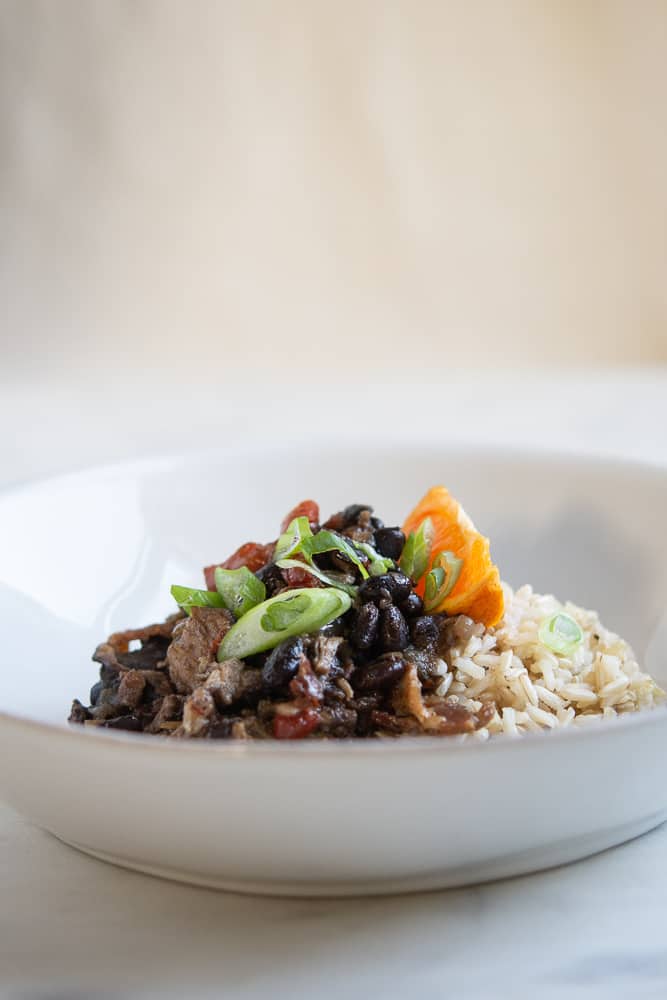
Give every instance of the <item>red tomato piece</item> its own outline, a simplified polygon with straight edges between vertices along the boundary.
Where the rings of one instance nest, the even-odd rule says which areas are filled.
[[[307,517],[312,528],[319,527],[319,521],[320,515],[319,506],[314,500],[304,500],[293,508],[284,518],[281,525],[281,533],[285,532],[291,521],[298,517],[303,516]]]
[[[288,589],[321,587],[325,585],[312,574],[297,567],[281,569],[281,572]]]
[[[275,715],[273,722],[273,734],[276,739],[300,739],[305,737],[316,729],[320,720],[319,713],[313,709],[307,708],[293,715]]]
[[[254,572],[260,569],[269,562],[272,557],[275,543],[263,544],[250,542],[243,545],[224,561],[204,568],[204,573],[207,589],[212,591],[216,590],[214,577],[215,569],[219,566],[226,569],[237,569],[243,566]]]

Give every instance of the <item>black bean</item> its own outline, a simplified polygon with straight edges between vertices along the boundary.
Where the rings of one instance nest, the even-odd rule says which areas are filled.
[[[405,616],[411,618],[423,614],[423,601],[416,592],[412,592],[400,605],[400,609]]]
[[[382,529],[385,527],[384,523],[381,519],[376,516],[371,516],[370,521],[373,529],[378,530]]]
[[[420,649],[426,649],[430,647],[434,647],[438,642],[439,636],[439,628],[436,619],[432,616],[427,615],[416,618],[411,625],[412,640],[415,646]]]
[[[319,629],[317,633],[326,636],[344,636],[346,629],[346,624],[343,618],[340,617]]]
[[[359,588],[359,596],[362,602],[381,600],[384,591],[388,592],[395,603],[399,603],[407,598],[412,590],[412,581],[404,574],[400,572],[392,572],[368,578]]]
[[[387,597],[391,597],[390,591],[386,585],[388,581],[388,574],[381,574],[383,575],[367,578],[360,586],[358,590],[358,596],[363,603],[378,601]]]
[[[265,688],[272,690],[284,688],[295,675],[304,652],[303,640],[298,636],[282,643],[273,650],[262,667],[262,680]]]
[[[219,722],[215,722],[208,727],[206,732],[206,736],[211,739],[226,739],[231,737],[232,729],[234,720],[229,718],[222,718]]]
[[[388,687],[396,683],[407,669],[405,661],[394,656],[385,656],[368,665],[358,668],[354,675],[352,683],[355,689],[359,691],[372,691]]]
[[[393,571],[388,574],[391,582],[389,588],[395,603],[399,604],[409,596],[413,588],[413,584],[409,577],[399,571]]]
[[[140,718],[134,715],[126,715],[109,719],[104,724],[105,728],[138,732],[143,730],[143,724]]]
[[[373,602],[368,602],[362,606],[357,614],[355,623],[351,631],[350,638],[351,642],[359,649],[369,649],[377,639],[380,614],[377,606]]]
[[[400,558],[405,542],[405,536],[402,530],[398,527],[383,527],[375,531],[375,548],[384,557],[395,560]]]
[[[256,572],[256,576],[263,582],[266,588],[267,597],[273,596],[285,588],[285,580],[279,567],[271,562]]]
[[[390,606],[381,611],[379,635],[381,644],[385,651],[401,651],[409,644],[410,638],[408,626],[399,609],[394,606]]]
[[[100,696],[104,687],[103,682],[100,680],[90,688],[90,702],[91,706],[97,705]]]

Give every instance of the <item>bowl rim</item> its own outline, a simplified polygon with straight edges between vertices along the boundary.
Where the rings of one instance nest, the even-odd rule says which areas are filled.
[[[360,757],[417,755],[426,756],[449,753],[468,755],[515,752],[517,747],[550,741],[569,744],[593,741],[601,742],[601,738],[626,729],[667,726],[667,703],[614,718],[600,720],[587,726],[571,725],[524,734],[518,737],[495,736],[483,741],[452,736],[405,736],[370,739],[359,738],[320,740],[171,740],[160,736],[38,720],[0,710],[0,726],[23,731],[29,736],[64,739],[72,745],[74,741],[90,750],[90,740],[98,746],[121,748],[134,752],[141,746],[141,752],[186,753],[208,757],[217,753],[234,760],[260,759],[277,755],[295,760],[316,756],[341,760]]]
[[[589,450],[571,451],[562,448],[529,446],[510,444],[480,444],[458,440],[447,440],[431,430],[416,445],[414,439],[405,433],[393,436],[391,443],[386,443],[374,448],[374,456],[389,455],[395,457],[396,447],[409,446],[414,454],[440,448],[457,458],[473,456],[475,460],[498,464],[502,461],[527,462],[543,462],[556,465],[570,464],[581,468],[593,466],[613,472],[633,471],[667,485],[667,459],[602,454]],[[89,476],[111,476],[141,468],[155,469],[175,463],[193,465],[216,458],[239,457],[245,455],[256,456],[268,451],[293,456],[295,452],[314,452],[314,445],[301,439],[291,443],[250,439],[245,441],[220,443],[216,445],[185,452],[177,450],[161,452],[151,451],[131,458],[99,463],[85,463],[67,470],[8,484],[0,489],[0,503],[31,491],[70,482]],[[343,433],[319,438],[317,451],[361,450],[358,439],[347,430]]]
[[[497,737],[482,741],[457,737],[407,736],[371,739],[355,738],[340,740],[252,741],[171,740],[157,736],[40,720],[0,709],[0,726],[23,730],[31,737],[44,736],[71,741],[93,741],[98,746],[115,747],[121,752],[142,747],[144,752],[183,753],[202,755],[222,754],[231,759],[263,759],[266,755],[297,760],[313,756],[340,759],[362,756],[431,755],[435,752],[465,754],[514,752],[517,747],[547,740],[570,743],[599,739],[601,732],[608,734],[628,728],[667,724],[667,704],[583,726],[569,725],[539,732],[529,732],[518,738]],[[375,450],[374,455],[395,454],[396,448],[409,443],[414,453],[429,452],[438,447],[453,456],[498,464],[510,461],[523,464],[538,463],[594,468],[601,472],[638,474],[667,488],[667,463],[642,458],[610,456],[588,451],[574,452],[553,448],[540,449],[518,445],[487,445],[445,440],[435,435],[426,437],[416,445],[400,438]],[[276,444],[269,441],[253,440],[218,445],[186,452],[180,451],[147,454],[107,463],[90,464],[64,472],[12,484],[0,490],[0,503],[43,488],[70,484],[89,476],[115,477],[121,473],[166,468],[173,464],[196,465],[214,459],[260,455],[268,450],[275,453],[313,452],[313,444],[306,441]],[[359,443],[351,436],[342,435],[319,444],[318,449],[324,444],[335,451],[352,447],[360,451]]]

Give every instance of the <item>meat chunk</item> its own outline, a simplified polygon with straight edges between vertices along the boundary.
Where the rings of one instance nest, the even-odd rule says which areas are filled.
[[[321,676],[329,675],[334,676],[341,671],[338,654],[339,648],[344,641],[340,636],[317,635],[312,642],[312,650],[310,656],[311,662],[315,673]]]
[[[348,738],[355,735],[358,717],[356,710],[342,705],[333,704],[320,709],[320,732],[324,735],[336,738]]]
[[[162,623],[153,624],[142,628],[113,633],[105,642],[98,645],[93,656],[94,661],[100,663],[107,673],[117,672],[125,668],[143,670],[153,670],[159,668],[165,659],[167,650],[176,626],[185,618],[181,612],[177,612]],[[140,642],[140,647],[131,651],[129,647],[132,642]]]
[[[477,714],[458,702],[445,699],[434,699],[427,705],[424,700],[416,666],[411,663],[395,689],[393,700],[393,706],[398,718],[410,716],[418,721],[423,731],[436,735],[455,735],[471,733],[488,724],[495,711],[495,705],[484,705]]]
[[[210,725],[218,719],[213,698],[210,692],[199,686],[186,700],[183,709],[183,722],[181,728],[173,735],[190,738],[202,737]]]
[[[238,696],[241,683],[241,679],[244,669],[244,664],[242,660],[234,658],[222,662],[209,673],[204,686],[213,696],[217,704],[221,707],[232,705]]]
[[[168,731],[177,728],[178,724],[182,719],[183,711],[183,697],[173,694],[168,694],[162,701],[159,710],[151,722],[146,728],[146,732],[157,734],[163,731]]]
[[[123,673],[118,690],[118,702],[123,705],[131,709],[135,709],[141,701],[145,688],[146,682],[142,672],[135,670],[128,670]]]
[[[393,707],[398,716],[412,716],[425,726],[434,713],[424,705],[421,685],[415,665],[410,662],[395,689],[393,700]]]
[[[190,693],[201,684],[215,666],[215,657],[220,643],[233,624],[234,620],[230,612],[224,609],[193,607],[191,616],[177,627],[167,653],[167,659],[170,679],[179,693]]]
[[[434,710],[442,720],[438,732],[442,735],[451,735],[475,731],[489,724],[495,713],[496,707],[494,703],[486,703],[475,713],[459,704],[444,701],[441,705],[434,704]]]
[[[142,670],[141,675],[145,682],[143,701],[149,703],[156,700],[161,699],[173,692],[173,688],[166,671],[158,670]]]
[[[376,710],[372,710],[370,717],[370,721],[371,729],[377,731],[379,735],[416,735],[422,732],[420,725],[414,717],[410,716],[398,716],[388,711]],[[362,735],[368,735],[368,731],[360,733]]]
[[[229,659],[214,667],[208,675],[204,687],[212,693],[218,707],[223,708],[241,702],[252,702],[256,703],[262,691],[262,674],[260,669],[247,667],[241,659]]]
[[[176,612],[163,622],[153,624],[136,629],[131,629],[113,633],[106,641],[114,648],[117,653],[128,653],[130,642],[139,640],[144,645],[151,639],[158,637],[170,639],[177,624],[184,616],[182,612]]]

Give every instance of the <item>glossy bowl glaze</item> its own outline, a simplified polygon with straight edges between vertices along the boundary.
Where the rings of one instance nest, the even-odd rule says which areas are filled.
[[[85,697],[97,674],[89,656],[97,642],[112,630],[160,619],[171,611],[170,583],[199,584],[202,566],[223,557],[243,540],[273,538],[282,515],[304,496],[315,496],[325,512],[355,501],[372,502],[387,523],[397,523],[430,484],[445,482],[488,536],[504,578],[598,609],[605,624],[633,642],[642,663],[663,683],[667,682],[665,607],[667,591],[667,471],[635,464],[503,451],[454,450],[438,445],[372,451],[353,444],[317,450],[228,450],[96,469],[11,491],[0,497],[0,670],[0,795],[38,824],[67,842],[106,860],[183,881],[244,891],[300,895],[377,893],[449,886],[529,871],[583,857],[644,832],[667,818],[667,789],[662,762],[667,746],[667,710],[660,709],[583,730],[570,728],[517,740],[498,738],[486,744],[428,739],[277,744],[185,743],[119,733],[69,729],[65,724],[72,696]]]

